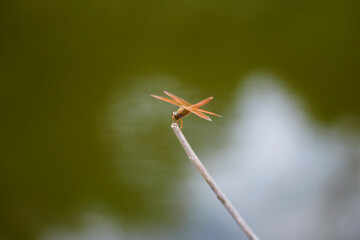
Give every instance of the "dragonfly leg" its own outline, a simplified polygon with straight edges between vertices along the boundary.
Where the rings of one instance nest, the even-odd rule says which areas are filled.
[[[181,118],[179,119],[181,123],[180,129],[180,131],[183,126],[183,120]]]

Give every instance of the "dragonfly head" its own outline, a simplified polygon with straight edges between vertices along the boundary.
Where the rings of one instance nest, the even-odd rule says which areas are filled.
[[[171,115],[171,116],[174,121],[178,120],[183,116],[181,114],[177,112],[173,112]]]

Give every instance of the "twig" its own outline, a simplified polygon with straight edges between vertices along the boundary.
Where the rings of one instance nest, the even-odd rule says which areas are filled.
[[[190,160],[201,174],[206,181],[214,192],[218,198],[234,219],[237,223],[243,230],[247,236],[251,240],[260,240],[247,224],[229,200],[221,190],[202,163],[196,155],[176,123],[172,123],[171,127],[176,135],[187,154]]]

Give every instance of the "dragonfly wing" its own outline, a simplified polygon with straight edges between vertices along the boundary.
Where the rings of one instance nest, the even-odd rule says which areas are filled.
[[[177,102],[171,99],[166,98],[159,96],[151,94],[152,97],[168,102],[179,107],[182,107],[180,106],[182,105]]]
[[[198,111],[212,115],[220,117],[222,117],[222,116],[208,111],[201,109],[196,109],[196,111]]]
[[[164,93],[173,99],[177,102],[181,104],[182,105],[186,106],[190,106],[191,104],[185,100],[178,97],[173,94],[170,93],[166,91],[164,91]]]
[[[191,108],[195,108],[195,109],[200,107],[206,104],[214,98],[212,97],[210,97],[206,99],[201,101],[202,102],[197,103],[193,105],[191,105]]]
[[[212,121],[210,117],[203,113],[198,111],[195,109],[193,109],[189,108],[188,110],[192,113],[206,120],[211,121]]]

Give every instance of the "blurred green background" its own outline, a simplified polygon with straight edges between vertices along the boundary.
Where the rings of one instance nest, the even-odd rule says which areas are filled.
[[[161,95],[165,89],[194,103],[212,95],[216,99],[203,108],[225,116],[210,123],[192,116],[185,119],[184,133],[199,156],[261,239],[360,239],[360,231],[356,225],[360,220],[359,156],[360,80],[360,1],[261,1],[230,0],[220,1],[42,1],[12,1],[0,1],[0,95],[1,99],[0,204],[0,239],[220,239],[246,239],[189,162],[170,128],[170,113],[177,109],[171,105],[151,98],[149,94]],[[279,152],[273,155],[273,147],[262,149],[266,144],[276,141]]]

